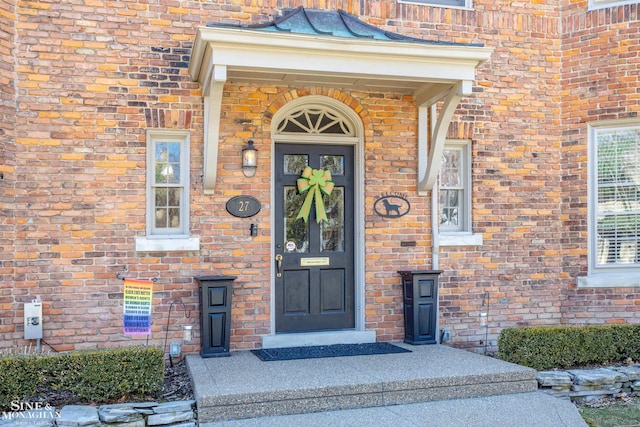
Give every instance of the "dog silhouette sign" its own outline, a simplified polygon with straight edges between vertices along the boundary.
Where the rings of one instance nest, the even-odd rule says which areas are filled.
[[[400,195],[383,195],[374,202],[374,210],[377,215],[386,218],[398,218],[407,214],[410,210],[410,203],[406,198]]]

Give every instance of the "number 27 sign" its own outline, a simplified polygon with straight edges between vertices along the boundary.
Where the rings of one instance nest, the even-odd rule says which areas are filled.
[[[256,215],[261,209],[261,205],[259,201],[254,197],[250,196],[236,196],[228,200],[226,204],[226,208],[229,213],[234,216],[239,217],[250,217]]]

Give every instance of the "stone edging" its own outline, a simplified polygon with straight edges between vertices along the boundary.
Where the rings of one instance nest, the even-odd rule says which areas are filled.
[[[640,392],[640,364],[633,365],[591,369],[581,369],[561,371],[542,371],[537,373],[539,389],[557,397],[568,398],[574,401],[587,401],[627,393]]]
[[[148,427],[161,427],[165,426],[178,427],[196,427],[195,399],[186,401],[173,401],[161,403],[151,402],[108,404],[97,407],[85,405],[67,405],[58,410],[50,406],[40,409],[22,412],[4,413],[4,419],[0,420],[0,427],[26,426],[25,422],[37,420],[37,427]]]

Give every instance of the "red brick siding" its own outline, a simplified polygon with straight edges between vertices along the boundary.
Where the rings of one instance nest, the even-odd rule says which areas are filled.
[[[8,345],[21,341],[22,303],[39,294],[44,298],[45,340],[58,349],[121,345],[134,340],[120,336],[122,282],[115,278],[118,271],[129,277],[156,278],[152,342],[162,344],[170,302],[182,297],[197,328],[197,275],[235,274],[232,341],[234,349],[256,348],[270,329],[270,120],[287,101],[311,94],[328,95],[352,107],[363,119],[365,152],[366,328],[376,328],[380,341],[403,338],[401,292],[398,268],[431,268],[430,198],[416,194],[417,112],[412,98],[394,93],[369,93],[317,87],[285,87],[227,84],[223,96],[217,188],[212,196],[202,193],[203,139],[202,89],[190,80],[186,70],[196,27],[210,21],[237,23],[264,22],[280,9],[300,6],[300,1],[257,2],[256,7],[233,1],[224,3],[116,4],[21,3],[17,9],[17,63],[18,112],[0,113],[15,118],[16,241],[14,263],[13,287],[0,289],[3,312],[0,342]],[[554,2],[523,4],[476,0],[472,11],[381,1],[308,1],[304,6],[346,10],[389,30],[426,39],[482,43],[495,49],[491,59],[479,68],[473,96],[462,100],[448,136],[472,139],[473,169],[474,232],[484,234],[482,247],[441,247],[438,266],[443,270],[440,304],[442,325],[452,328],[454,344],[466,347],[482,346],[486,332],[477,318],[485,292],[489,297],[489,341],[493,344],[500,330],[507,326],[593,321],[582,313],[598,310],[599,321],[628,320],[636,305],[619,291],[575,291],[575,276],[586,273],[586,121],[609,114],[620,117],[637,112],[636,75],[629,72],[621,88],[604,78],[616,77],[616,69],[604,72],[597,95],[589,91],[590,65],[604,59],[616,39],[613,55],[621,60],[637,52],[637,35],[626,34],[638,24],[631,19],[601,24],[603,43],[588,42],[583,51],[589,62],[572,53],[580,44],[580,32],[592,30],[582,18],[571,28],[569,15],[588,16],[582,3],[561,10]],[[166,253],[135,253],[134,239],[145,234],[145,133],[148,128],[186,129],[191,133],[191,234],[201,238],[201,251]],[[373,200],[386,191],[405,193],[412,204],[410,215],[386,221],[373,213]],[[250,219],[233,218],[225,212],[225,201],[238,194],[253,195],[264,204],[260,214]],[[246,180],[239,165],[240,151],[251,137],[260,153],[257,176]],[[172,317],[170,337],[179,336],[179,325],[186,322],[180,306]],[[259,236],[249,237],[249,223],[258,223]],[[0,240],[12,235],[12,222],[10,228],[0,230]],[[614,93],[615,105],[597,103]],[[416,247],[400,247],[404,241],[416,241]],[[3,33],[0,48],[12,40]]]
[[[15,218],[14,214],[15,202],[15,127],[16,107],[15,70],[15,39],[16,35],[15,26],[16,17],[15,12],[15,2],[11,0],[0,0],[0,312],[11,312],[13,299],[14,247]],[[14,330],[12,316],[0,316],[0,336]]]
[[[563,56],[562,127],[563,143],[562,176],[563,210],[562,214],[563,250],[562,270],[569,278],[563,292],[567,295],[562,307],[562,322],[573,324],[594,323],[638,323],[640,289],[634,288],[576,289],[575,278],[587,274],[587,195],[585,190],[587,181],[587,151],[588,123],[597,120],[636,118],[640,111],[640,99],[638,92],[640,77],[638,72],[640,45],[640,8],[635,4],[602,9],[587,12],[587,1],[567,1],[562,21],[563,33]]]

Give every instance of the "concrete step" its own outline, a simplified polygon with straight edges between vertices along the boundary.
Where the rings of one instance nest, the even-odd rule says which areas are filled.
[[[567,399],[559,399],[541,392],[530,392],[462,399],[443,400],[412,404],[288,415],[224,421],[199,423],[200,427],[347,427],[520,427],[588,427],[575,406]]]
[[[532,392],[537,390],[536,371],[493,358],[441,345],[417,346],[397,344],[410,349],[412,353],[297,360],[277,362],[263,362],[250,352],[233,352],[231,357],[203,359],[199,356],[187,356],[187,365],[192,379],[200,423],[271,416],[387,406],[444,400]]]

